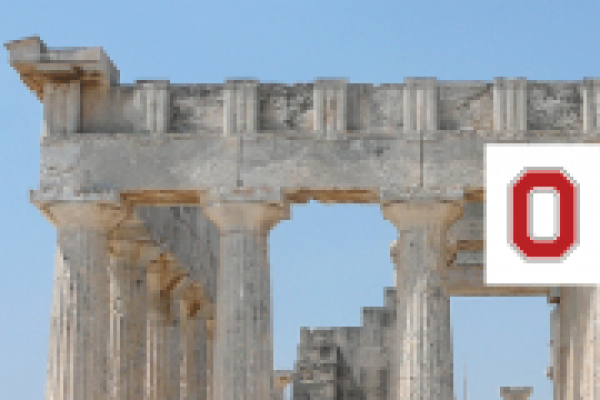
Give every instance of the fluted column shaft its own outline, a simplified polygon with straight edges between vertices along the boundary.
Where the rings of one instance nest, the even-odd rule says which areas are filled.
[[[440,272],[446,260],[445,233],[449,225],[459,217],[461,212],[460,205],[452,203],[415,204],[409,203],[389,203],[383,206],[384,217],[392,222],[399,229],[399,237],[395,244],[396,252],[394,259],[397,271],[396,284],[398,297],[397,312],[397,342],[394,356],[395,360],[394,371],[397,380],[392,386],[395,390],[394,399],[453,400],[453,375],[452,334],[450,314],[450,298],[444,287]]]
[[[282,207],[263,203],[254,203],[239,201],[219,201],[210,203],[206,208],[206,214],[221,229],[220,250],[221,263],[217,284],[216,325],[214,354],[212,395],[214,400],[265,400],[271,398],[272,388],[273,364],[272,353],[270,275],[267,258],[267,234],[273,225],[288,214]]]
[[[170,291],[165,289],[165,278],[166,272],[165,261],[160,261],[149,269],[147,274],[148,290],[147,296],[146,369],[146,400],[177,400],[179,395],[179,363],[177,347],[179,342],[178,333],[178,313],[175,309]]]
[[[51,352],[48,359],[49,377],[45,398],[54,400],[107,399],[107,352],[109,317],[108,286],[108,276],[107,269],[109,262],[108,234],[125,216],[120,210],[104,208],[94,203],[62,203],[49,206],[45,209],[56,223],[58,232],[58,248],[54,298],[55,302],[49,348]]]
[[[207,338],[208,336],[207,346],[207,400],[212,400],[213,398],[212,392],[213,378],[213,365],[214,356],[213,358],[214,350],[214,341],[213,330],[207,320]]]
[[[207,384],[207,330],[206,317],[199,304],[188,298],[181,300],[180,308],[181,316],[181,387],[180,400],[206,400],[208,391]],[[184,292],[181,296],[185,296]]]
[[[109,269],[110,287],[110,300],[111,306],[110,317],[109,360],[109,399],[120,400],[144,400],[144,383],[146,343],[145,331],[146,325],[146,278],[147,264],[158,256],[158,251],[141,245],[131,240],[111,240],[110,245],[112,255]]]
[[[598,286],[583,286],[579,287],[561,287],[560,311],[561,346],[559,356],[561,383],[559,400],[586,400],[597,399],[600,395],[600,340],[600,299]]]
[[[132,281],[135,274],[137,254],[138,250],[135,243],[128,241],[112,241],[111,246],[111,260],[109,264],[110,296],[110,326],[109,349],[109,394],[108,398],[112,400],[130,400],[129,392],[131,371],[129,362],[134,344],[131,338],[132,307],[133,303],[132,292],[133,286]]]

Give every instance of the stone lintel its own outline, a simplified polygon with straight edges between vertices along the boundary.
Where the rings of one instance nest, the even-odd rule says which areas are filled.
[[[345,188],[309,187],[293,189],[281,188],[284,194],[284,201],[293,204],[304,204],[314,200],[326,204],[376,204],[381,202],[380,188]],[[121,192],[121,198],[127,203],[133,205],[182,206],[201,206],[205,201],[207,191],[191,190],[156,190],[129,190]],[[463,193],[463,199],[465,203],[485,203],[485,191],[481,188],[464,188]],[[252,188],[236,188],[236,190],[252,190]],[[389,189],[382,199],[386,200],[385,195],[391,196]],[[424,191],[421,197],[426,197]]]
[[[388,203],[404,203],[409,202],[414,203],[427,204],[443,202],[450,202],[463,201],[466,195],[473,193],[472,190],[467,191],[463,188],[458,187],[438,188],[427,188],[416,187],[412,188],[382,188],[379,190],[380,196],[380,202],[383,206]]]
[[[445,288],[450,296],[462,297],[483,296],[548,296],[552,288],[544,286],[496,286],[486,286],[484,265],[459,265],[461,264],[442,269],[442,276]]]

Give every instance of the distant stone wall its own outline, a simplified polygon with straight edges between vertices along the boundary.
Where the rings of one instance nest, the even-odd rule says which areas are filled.
[[[384,307],[363,307],[362,323],[360,327],[342,327],[309,329],[302,327],[300,342],[298,346],[298,355],[293,377],[292,400],[387,400],[391,391],[392,342],[395,330],[395,288],[385,288]]]

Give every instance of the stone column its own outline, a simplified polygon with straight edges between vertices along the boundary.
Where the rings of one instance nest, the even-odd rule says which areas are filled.
[[[131,324],[131,339],[133,344],[129,359],[129,368],[131,372],[131,383],[129,387],[130,399],[141,400],[145,398],[145,392],[146,370],[147,362],[146,357],[147,345],[146,341],[147,337],[146,327],[148,310],[147,309],[147,290],[148,286],[147,277],[147,272],[150,267],[151,263],[155,263],[160,255],[160,248],[147,244],[142,243],[138,245],[138,266],[132,278],[132,291],[131,298],[132,305]]]
[[[552,311],[550,318],[551,340],[550,339],[551,355],[551,364],[548,369],[547,373],[547,377],[553,380],[553,400],[559,400],[560,386],[561,386],[560,377],[559,350],[560,352],[560,303],[558,303]]]
[[[573,382],[574,376],[573,329],[573,324],[574,320],[573,316],[575,312],[574,292],[575,288],[571,287],[561,287],[560,294],[560,326],[558,356],[558,379],[560,383],[558,399],[561,400],[573,399],[574,386]]]
[[[460,203],[443,202],[435,203],[413,203],[400,202],[382,204],[383,215],[398,228],[397,253],[395,260],[397,272],[397,341],[394,367],[396,378],[394,399],[453,400],[453,374],[452,339],[450,313],[450,298],[444,287],[440,273],[446,261],[446,242],[445,233],[449,225],[461,216],[462,208]]]
[[[212,392],[211,388],[213,383],[213,372],[214,334],[214,320],[208,318],[207,323],[207,400],[213,400]]]
[[[179,398],[179,363],[175,356],[175,345],[178,344],[179,338],[174,338],[178,333],[178,314],[173,306],[172,295],[168,287],[168,261],[161,257],[160,261],[148,267],[147,280],[148,284],[147,305],[147,346],[146,395],[145,400],[174,400]],[[175,369],[177,373],[177,388],[174,387],[174,380]]]
[[[100,203],[59,203],[43,207],[45,211],[56,225],[58,232],[58,251],[54,294],[55,302],[50,340],[49,375],[45,398],[54,400],[107,399],[107,350],[109,318],[108,287],[108,278],[107,269],[109,262],[108,234],[126,215],[116,208],[103,207]]]
[[[194,287],[188,280],[187,287],[181,289],[180,314],[181,312],[181,387],[180,400],[207,400],[207,341],[208,343],[206,317],[202,308],[203,304],[196,296],[194,292]]]
[[[533,387],[500,387],[500,393],[504,400],[527,400],[533,391]]]
[[[568,381],[564,393],[563,399],[591,399],[597,399],[600,394],[600,381],[598,377],[600,370],[600,346],[598,340],[599,336],[600,308],[597,286],[581,286],[561,289],[566,292],[565,297],[561,296],[561,309],[563,305],[572,312],[567,315],[561,314],[561,325],[566,321],[570,326],[569,357],[566,363]]]
[[[143,400],[144,371],[145,367],[146,277],[146,265],[149,261],[158,257],[158,250],[147,248],[131,240],[111,240],[110,245],[112,258],[109,266],[110,289],[110,300],[111,306],[110,317],[109,360],[109,399],[120,400]]]
[[[111,260],[109,264],[110,296],[110,323],[108,379],[109,390],[107,399],[116,400],[129,400],[129,390],[131,373],[129,361],[134,344],[131,337],[132,307],[133,303],[132,299],[133,277],[136,272],[134,268],[138,250],[136,242],[120,240],[110,242]]]
[[[280,220],[289,217],[289,207],[282,204],[280,193],[276,195],[277,201],[268,194],[261,198],[234,192],[232,196],[224,196],[215,192],[205,206],[205,214],[221,229],[220,252],[221,262],[217,284],[216,323],[212,395],[214,400],[262,400],[271,398],[273,369],[272,342],[270,275],[266,254],[268,235],[271,228]]]

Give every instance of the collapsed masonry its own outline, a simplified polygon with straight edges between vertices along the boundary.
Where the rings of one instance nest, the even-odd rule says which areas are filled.
[[[311,329],[302,328],[297,360],[292,381],[293,385],[292,400],[316,399],[328,400],[347,399],[359,400],[364,399],[375,400],[392,399],[391,392],[392,352],[394,340],[396,311],[395,305],[396,293],[394,288],[385,288],[384,307],[362,307],[362,327],[344,327]]]
[[[46,398],[56,400],[187,399],[250,400],[276,398],[290,377],[273,370],[268,232],[278,223],[291,218],[291,205],[309,202],[379,204],[383,216],[399,230],[392,256],[397,273],[395,331],[386,356],[369,358],[381,364],[387,356],[391,365],[386,379],[367,368],[364,391],[392,399],[453,400],[452,334],[450,320],[450,296],[547,296],[556,306],[552,316],[553,365],[550,371],[556,399],[596,399],[600,394],[600,381],[593,376],[600,363],[598,287],[489,287],[484,284],[483,263],[484,146],[492,142],[597,142],[600,138],[600,81],[545,82],[498,78],[493,81],[446,82],[431,78],[406,78],[403,84],[351,84],[342,79],[323,79],[293,86],[249,80],[230,80],[222,84],[173,84],[165,80],[120,84],[118,69],[101,48],[48,48],[38,36],[7,43],[10,63],[25,84],[43,103],[40,188],[31,191],[31,200],[57,229],[57,250]],[[339,373],[347,378],[340,391],[352,391],[351,372]]]

